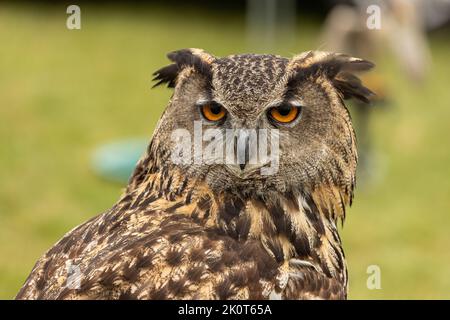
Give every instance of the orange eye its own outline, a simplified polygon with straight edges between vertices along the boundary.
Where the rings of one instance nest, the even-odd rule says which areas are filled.
[[[300,107],[292,106],[287,104],[283,104],[283,105],[269,109],[269,115],[270,117],[278,122],[283,123],[289,123],[295,120],[300,112]]]
[[[217,121],[221,120],[225,117],[226,113],[225,108],[220,105],[216,103],[209,103],[201,106],[201,111],[203,115],[207,120],[212,121]]]

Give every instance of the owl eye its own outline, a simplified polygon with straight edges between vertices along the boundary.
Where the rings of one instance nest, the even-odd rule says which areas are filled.
[[[280,123],[284,123],[285,124],[293,122],[297,118],[301,111],[301,107],[299,106],[295,106],[288,104],[283,104],[281,105],[276,107],[270,108],[268,114],[270,119],[274,120]]]
[[[222,120],[226,115],[226,111],[224,107],[219,104],[215,103],[209,103],[205,104],[200,106],[200,107],[203,117],[209,121],[216,122]]]

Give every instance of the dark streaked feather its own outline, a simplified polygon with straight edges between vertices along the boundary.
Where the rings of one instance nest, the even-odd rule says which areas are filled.
[[[172,88],[175,86],[175,80],[180,70],[177,64],[171,64],[169,65],[164,67],[158,70],[153,73],[154,77],[151,81],[158,81],[157,83],[153,85],[153,88],[165,83],[167,83],[167,87]]]
[[[333,84],[342,94],[344,99],[355,98],[361,101],[366,103],[370,103],[371,98],[375,95],[374,93],[363,85],[360,79],[352,74],[346,72],[342,72],[335,78],[331,80]]]
[[[212,77],[211,66],[200,57],[194,54],[191,50],[187,49],[181,49],[183,50],[174,51],[167,54],[167,57],[174,63],[164,67],[160,69],[153,73],[154,76],[153,81],[158,81],[153,87],[166,83],[169,88],[174,88],[176,83],[176,79],[181,70],[186,67],[192,67],[198,72],[206,77],[209,82]]]

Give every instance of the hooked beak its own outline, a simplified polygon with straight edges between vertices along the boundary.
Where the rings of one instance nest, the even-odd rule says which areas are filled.
[[[245,129],[241,129],[235,134],[233,139],[234,149],[234,163],[230,164],[231,169],[236,175],[242,176],[254,170],[258,167],[257,160],[257,140],[251,138],[251,132]]]
[[[248,134],[241,139],[238,138],[236,143],[235,146],[235,152],[238,166],[242,172],[250,161],[250,147],[249,142],[250,140]]]

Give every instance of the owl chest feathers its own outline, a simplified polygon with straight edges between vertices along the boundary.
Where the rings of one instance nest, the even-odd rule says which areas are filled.
[[[270,285],[266,285],[263,296],[270,298],[297,298],[301,291],[312,292],[315,285],[319,291],[336,285],[336,294],[345,297],[347,283],[347,273],[344,255],[336,224],[338,219],[343,219],[345,215],[345,206],[350,198],[335,186],[322,186],[310,191],[300,190],[281,193],[268,192],[266,196],[244,196],[228,193],[217,193],[200,179],[188,179],[175,170],[166,172],[162,170],[150,174],[136,190],[130,205],[131,207],[164,212],[175,215],[183,215],[210,232],[244,247],[250,244],[260,247],[264,258],[256,254],[253,259],[262,259],[271,276]],[[317,286],[316,281],[324,282]],[[325,290],[328,295],[333,291]],[[308,289],[308,285],[313,287]]]

